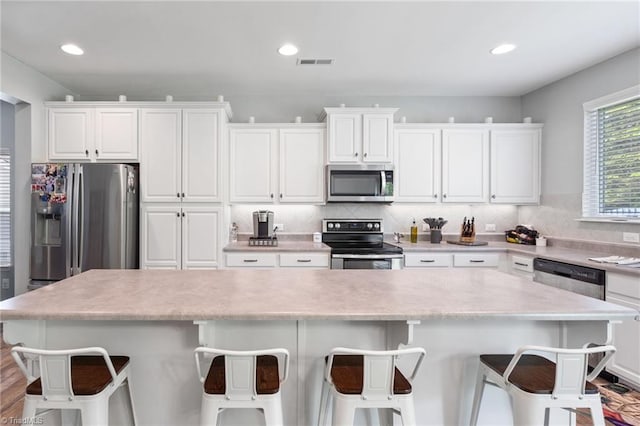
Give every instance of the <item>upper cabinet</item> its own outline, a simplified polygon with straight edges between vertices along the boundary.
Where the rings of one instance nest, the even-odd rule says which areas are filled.
[[[432,203],[439,201],[441,176],[441,129],[413,127],[415,128],[399,128],[395,130],[394,152],[395,164],[394,189],[396,202],[409,202]]]
[[[183,109],[155,108],[157,109],[141,109],[140,139],[141,143],[141,202],[217,202],[221,200],[220,191],[220,175],[219,160],[221,132],[220,127],[225,116],[223,109],[207,109],[203,108]]]
[[[479,203],[488,201],[489,181],[489,130],[482,128],[465,128],[461,129],[449,128],[442,130],[442,202],[448,202],[452,203],[465,202]]]
[[[322,125],[275,125],[262,127],[254,124],[248,125],[232,125],[229,134],[229,167],[230,203],[324,203],[324,166],[325,132]]]
[[[105,108],[83,107],[50,107],[48,111],[48,129],[47,133],[48,143],[48,156],[50,161],[138,161],[138,108]]]
[[[541,128],[517,129],[491,130],[490,152],[491,180],[491,190],[490,203],[519,204],[538,204],[540,197],[540,158]]]
[[[393,162],[393,116],[397,109],[393,108],[325,108],[327,122],[328,142],[328,163],[388,163]]]

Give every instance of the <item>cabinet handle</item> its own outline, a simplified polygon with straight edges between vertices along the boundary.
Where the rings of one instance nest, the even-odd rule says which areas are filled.
[[[183,211],[182,213],[182,217],[185,217],[185,213]]]
[[[493,199],[497,198],[496,197],[496,195],[494,194],[490,197]]]
[[[433,263],[436,261],[433,259],[421,259],[420,262],[425,263]]]
[[[178,193],[176,194],[177,198],[180,198],[180,193]]]
[[[258,259],[243,259],[243,262],[246,263],[254,263],[258,262]]]
[[[89,152],[88,149],[86,150],[85,151],[86,156],[89,156]]]
[[[177,212],[176,214],[179,219],[180,216],[180,212]]]
[[[438,196],[437,192],[436,194],[433,195],[433,198],[437,198]]]
[[[96,156],[100,155],[99,154],[99,152],[97,148],[95,151]]]
[[[514,262],[515,265],[527,267],[530,265],[527,264],[518,262]]]
[[[367,157],[367,153],[364,153],[363,157],[364,155],[365,159]]]
[[[473,263],[483,263],[486,261],[484,260],[474,260],[472,259],[468,262]]]
[[[443,198],[447,198],[447,194],[443,194],[442,196]]]
[[[274,198],[274,194],[272,192],[270,195],[271,200],[272,199]]]
[[[297,259],[297,262],[302,263],[310,263],[311,261],[311,259]]]
[[[353,156],[358,157],[358,152],[355,152],[355,155]]]
[[[185,194],[183,193],[181,193],[181,197],[184,198],[185,196]]]
[[[283,196],[282,192],[281,194],[280,192],[279,197],[282,198]]]

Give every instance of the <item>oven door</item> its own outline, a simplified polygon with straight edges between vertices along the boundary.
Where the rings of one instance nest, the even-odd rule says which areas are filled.
[[[403,254],[385,254],[369,255],[347,254],[333,254],[331,258],[331,269],[380,269],[384,270],[397,269],[402,269],[403,259]]]

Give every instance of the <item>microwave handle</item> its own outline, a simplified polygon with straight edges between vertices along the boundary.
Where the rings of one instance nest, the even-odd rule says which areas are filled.
[[[381,174],[381,195],[387,195],[386,192],[386,174],[384,170],[380,172]]]

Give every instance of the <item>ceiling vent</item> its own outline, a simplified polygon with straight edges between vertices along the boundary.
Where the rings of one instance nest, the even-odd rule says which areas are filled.
[[[300,65],[331,65],[334,63],[334,59],[302,59],[298,58],[297,64]]]

